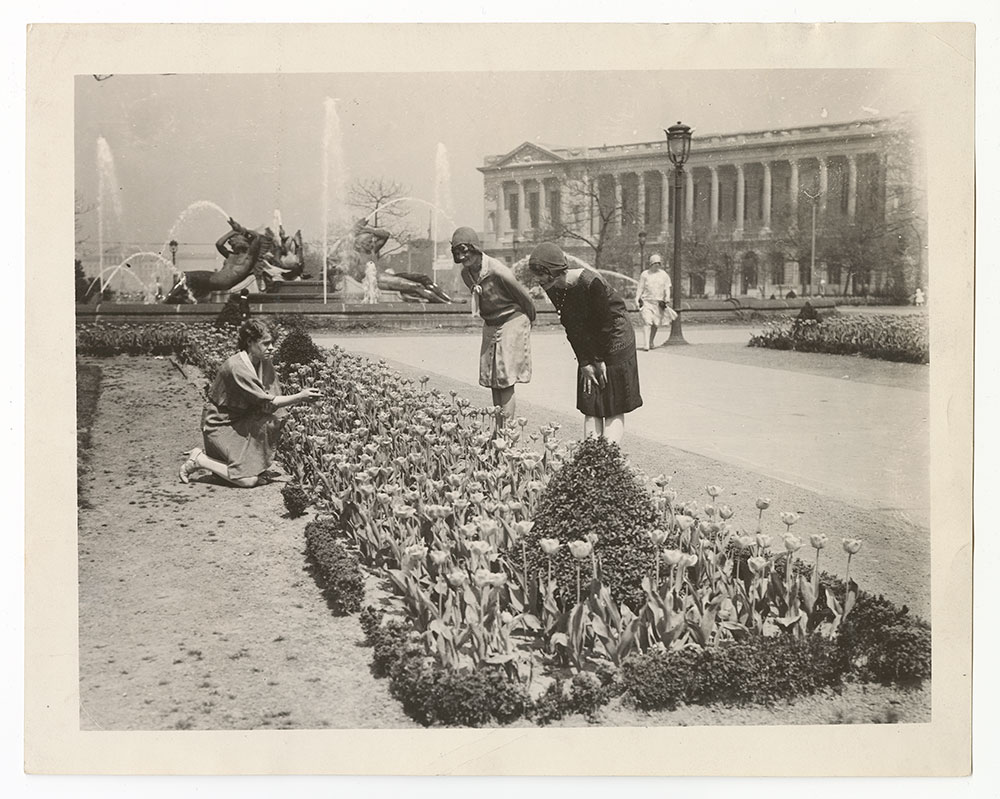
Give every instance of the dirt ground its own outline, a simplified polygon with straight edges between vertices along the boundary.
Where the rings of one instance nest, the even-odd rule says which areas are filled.
[[[79,386],[94,386],[100,369],[100,394],[94,414],[81,416],[81,441],[90,443],[80,465],[79,583],[80,726],[85,730],[400,728],[416,726],[389,695],[387,681],[370,675],[371,649],[365,646],[356,615],[342,618],[332,615],[305,563],[303,529],[308,518],[290,519],[285,512],[278,483],[250,490],[229,489],[202,477],[185,486],[176,479],[182,451],[199,443],[201,384],[184,376],[168,359],[118,357],[109,359],[80,359]],[[710,482],[736,487],[744,500],[763,494],[787,497],[783,507],[804,508],[828,520],[832,541],[852,530],[865,530],[871,557],[852,564],[852,574],[866,590],[880,591],[926,615],[929,577],[926,533],[786,485],[687,453],[670,452],[681,493],[697,491]],[[603,715],[605,725],[667,725],[922,722],[930,719],[930,687],[914,693],[853,685],[839,695],[821,695],[773,708],[684,708],[668,713],[642,714],[613,703]],[[532,427],[554,421],[564,425],[563,437],[575,435],[576,413],[558,415],[519,405]],[[654,474],[665,453],[636,439],[628,454],[635,465]],[[484,402],[483,390],[435,377],[430,385]],[[369,602],[382,599],[377,579],[369,579]],[[564,725],[585,725],[581,718],[570,718]]]

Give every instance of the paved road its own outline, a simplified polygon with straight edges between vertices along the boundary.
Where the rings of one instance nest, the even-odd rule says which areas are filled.
[[[860,507],[895,512],[922,527],[929,528],[929,458],[928,394],[922,391],[850,381],[789,370],[757,367],[699,358],[695,347],[680,355],[670,347],[638,353],[644,406],[628,416],[626,436],[638,436],[777,478]],[[314,336],[320,345],[337,344],[349,350],[405,363],[473,385],[477,382],[479,331],[459,334],[417,335]],[[532,335],[533,382],[517,388],[518,396],[536,405],[562,411],[575,407],[575,360],[562,331],[538,331]],[[684,337],[693,344],[746,342],[748,328],[688,326]]]

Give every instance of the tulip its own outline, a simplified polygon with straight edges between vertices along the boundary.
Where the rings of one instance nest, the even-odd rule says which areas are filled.
[[[723,504],[719,506],[718,510],[720,518],[725,521],[731,518],[734,514],[733,509],[729,505]]]
[[[824,548],[828,542],[828,538],[826,534],[810,534],[810,543],[813,548],[820,550]]]
[[[755,539],[757,544],[762,550],[770,547],[772,538],[769,534],[757,533]]]
[[[539,543],[544,553],[550,557],[556,553],[560,547],[560,543],[557,539],[551,538],[542,538]]]
[[[748,564],[753,573],[758,575],[762,574],[768,563],[767,559],[759,556],[748,558]]]
[[[704,514],[710,518],[714,517],[716,510],[715,506],[707,503],[704,507]]]
[[[722,489],[718,486],[714,485],[710,485],[705,487],[706,491],[713,499],[718,496],[722,493]]]
[[[569,546],[572,556],[578,560],[583,560],[589,557],[592,551],[593,547],[592,543],[588,541],[578,541],[569,542]]]
[[[491,577],[491,573],[488,569],[480,567],[473,574],[473,581],[477,587],[481,588],[490,582]]]
[[[842,541],[844,551],[850,555],[856,554],[860,549],[862,545],[861,541],[857,539],[846,539],[845,537]]]
[[[446,563],[450,556],[449,552],[441,550],[434,550],[430,552],[430,557],[431,561],[435,566],[439,567]]]
[[[685,567],[690,568],[695,566],[698,562],[699,558],[697,554],[693,553],[688,553],[683,556],[683,562]]]
[[[755,542],[755,537],[748,535],[740,535],[735,538],[736,543],[742,548],[746,549],[751,547]]]
[[[653,482],[660,487],[664,487],[671,482],[673,476],[666,476],[662,473],[653,478]]]
[[[694,523],[694,518],[690,516],[681,514],[675,516],[675,521],[683,532],[690,529]]]
[[[783,537],[784,546],[787,552],[793,553],[799,550],[803,545],[802,539],[789,533]]]
[[[504,625],[510,625],[515,617],[508,611],[502,611],[500,616],[501,620]]]
[[[589,542],[592,545],[596,545],[599,539],[598,534],[591,532],[584,536],[585,540]]]
[[[684,556],[684,553],[676,549],[670,549],[663,552],[663,559],[671,567],[678,565]]]
[[[502,452],[508,447],[508,443],[504,439],[500,438],[496,438],[493,442],[493,445],[496,450]]]
[[[468,573],[462,569],[454,569],[447,574],[446,578],[451,587],[456,589],[459,588],[468,581]]]
[[[648,535],[652,543],[657,547],[661,546],[667,541],[667,533],[664,531],[659,529],[655,529],[648,532]]]
[[[507,574],[500,572],[491,572],[487,580],[490,585],[498,588],[503,586],[507,581]]]
[[[795,513],[791,512],[782,512],[780,515],[781,521],[788,527],[794,524],[799,520],[799,516]]]

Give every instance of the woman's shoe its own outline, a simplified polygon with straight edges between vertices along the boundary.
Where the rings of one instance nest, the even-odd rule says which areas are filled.
[[[196,459],[203,451],[199,448],[194,448],[187,453],[189,457],[181,466],[179,470],[179,478],[182,483],[189,483],[190,475],[200,468]]]

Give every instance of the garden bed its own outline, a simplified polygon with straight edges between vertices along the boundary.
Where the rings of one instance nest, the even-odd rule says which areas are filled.
[[[372,428],[381,422],[376,415],[372,420],[363,420],[359,418],[354,424],[347,426],[348,432],[338,432],[334,429],[323,435],[316,433],[292,429],[289,441],[293,445],[292,456],[289,464],[298,474],[314,493],[316,500],[325,505],[328,511],[332,511],[351,522],[348,526],[351,530],[348,539],[368,562],[374,565],[384,564],[396,570],[394,581],[405,603],[414,604],[419,607],[421,600],[419,595],[423,588],[413,592],[413,586],[406,583],[412,578],[424,585],[421,568],[427,568],[424,564],[430,563],[427,559],[427,551],[420,552],[410,548],[423,546],[414,540],[413,543],[406,543],[406,538],[393,539],[385,538],[380,538],[378,529],[373,529],[363,522],[359,526],[357,515],[344,517],[344,511],[350,506],[352,512],[363,507],[370,511],[373,505],[362,505],[363,496],[365,492],[359,489],[356,483],[351,490],[351,494],[345,495],[343,490],[338,491],[331,483],[336,478],[337,473],[346,476],[343,469],[339,468],[337,464],[344,464],[346,461],[335,458],[328,463],[323,460],[324,453],[336,451],[334,446],[329,450],[325,449],[331,444],[331,438],[337,438],[340,444],[348,442],[339,438],[345,436],[351,440],[361,427],[367,427]],[[433,502],[427,501],[437,497],[425,496],[423,502],[412,503],[421,509],[421,518],[417,519],[420,524],[416,527],[411,527],[415,514],[411,512],[401,513],[394,506],[391,518],[401,525],[403,530],[409,529],[422,535],[427,541],[427,532],[431,532],[430,541],[435,539],[434,525],[448,525],[447,516],[439,516],[437,511],[431,510],[432,507],[442,507]],[[519,575],[516,565],[512,568],[502,566],[498,568],[496,559],[483,559],[479,567],[480,570],[485,570],[486,575],[496,575],[498,584],[497,601],[505,590],[509,591],[513,590],[509,585],[505,585],[508,577]],[[477,579],[478,573],[475,567],[468,573],[472,580],[466,576],[467,586],[474,582],[480,587],[480,595],[474,596],[475,601],[480,604],[480,612],[489,612],[491,593],[487,586],[492,584],[493,577],[486,579],[480,584]],[[517,501],[521,501],[527,512],[525,518],[531,513],[533,504],[539,500],[540,496],[537,492],[533,495],[529,480],[522,485],[523,492],[517,495]],[[504,528],[504,535],[509,535],[511,532],[504,523],[502,517],[499,524],[488,535],[484,535],[487,529],[481,521],[476,523],[476,533],[472,540],[479,540],[485,543],[490,543],[486,539],[491,535],[500,535],[500,527]],[[419,712],[415,715],[423,721],[434,720],[446,723],[483,723],[486,719],[474,716],[457,718],[428,717],[425,712],[422,716]],[[308,466],[301,461],[296,461],[296,453],[300,454],[304,453],[306,457],[316,457],[316,462],[325,464],[321,472],[314,468],[313,478],[325,475],[325,479],[309,479]],[[488,456],[480,470],[486,472],[496,468],[498,446],[488,450]],[[342,398],[341,406],[356,408],[363,410],[365,406],[363,402],[359,402],[357,396]],[[442,425],[449,424],[445,415],[434,416],[428,411],[427,418],[436,421],[439,429],[443,433],[448,431],[441,429]],[[409,678],[393,680],[401,685],[410,684],[420,684],[420,674],[411,674]],[[309,379],[311,370],[315,367],[307,367],[302,370],[296,370],[293,379]],[[449,687],[444,684],[435,690],[445,691],[444,696],[448,696],[448,691],[464,690],[465,686],[453,684]],[[411,390],[421,399],[426,402],[428,398],[416,392],[426,392],[427,387],[422,383],[417,383]],[[546,467],[539,456],[538,463],[529,468],[537,468],[541,466],[542,471],[538,473],[537,477],[545,477],[545,471]],[[562,460],[566,456],[562,454],[555,455],[560,448],[554,445],[549,451],[548,447],[545,451],[551,452],[556,460]],[[411,414],[409,418],[415,423],[422,426],[423,417]],[[584,665],[582,661],[573,661],[572,657],[567,660],[564,656],[565,665],[572,665],[571,660],[578,666]],[[589,656],[584,653],[585,657],[592,663],[603,660],[601,657],[597,657],[595,662],[593,653]],[[452,396],[452,407],[463,407],[457,400],[456,396]],[[510,517],[510,522],[517,522],[517,508]],[[497,540],[492,548],[498,552],[503,549]],[[364,380],[360,380],[361,386],[355,386],[354,390],[365,390]],[[365,448],[363,444],[355,450],[359,454],[365,453]],[[594,685],[592,680],[589,685],[583,685],[583,689],[595,689]],[[363,368],[361,363],[352,363],[356,371]],[[509,496],[506,501],[510,512],[510,505],[515,501]],[[480,448],[485,447],[491,442],[488,436]],[[420,446],[434,446],[434,442],[423,442]],[[333,380],[325,380],[326,385],[332,385],[338,382]],[[201,361],[210,365],[211,359],[206,360],[203,355]],[[444,535],[445,531],[443,526],[438,528],[438,532]],[[427,577],[433,577],[433,571],[426,571]],[[487,655],[490,648],[494,643],[487,642]],[[484,556],[492,550],[488,548],[483,550]],[[485,485],[489,482],[488,475],[484,475]],[[375,368],[376,380],[380,373],[379,369]],[[317,410],[329,413],[331,408]],[[371,451],[369,457],[375,458],[375,451]],[[494,504],[503,498],[499,497],[495,500],[490,500]],[[433,474],[426,474],[431,479],[437,479]],[[439,679],[435,676],[434,681],[435,685],[439,684]],[[516,544],[518,540],[516,536],[510,542]],[[483,432],[475,433],[469,432],[476,436],[481,436]],[[492,664],[498,666],[502,665],[503,661]],[[518,491],[516,484],[512,490]],[[483,500],[478,500],[479,504],[483,504]],[[475,547],[471,547],[471,551],[475,552]],[[419,562],[413,562],[415,556]],[[538,487],[538,492],[545,486]],[[445,399],[444,406],[449,405]],[[476,557],[473,555],[466,555],[466,557]],[[392,689],[399,693],[400,689]],[[404,501],[403,505],[411,504]],[[470,521],[465,523],[473,523],[470,516]],[[563,601],[567,600],[564,593]],[[474,562],[470,561],[471,565],[475,566]],[[441,596],[448,596],[447,592]],[[500,606],[496,606],[499,613]],[[494,647],[494,654],[498,653]],[[599,682],[604,678],[597,678]],[[502,719],[507,717],[501,714]],[[509,596],[506,601],[511,601]],[[351,474],[357,474],[354,470]],[[495,633],[501,632],[496,629]],[[452,485],[453,489],[458,487]],[[372,494],[378,493],[374,490]],[[232,492],[238,494],[243,492]],[[461,660],[461,653],[458,654]],[[465,546],[469,546],[468,541]],[[456,556],[452,552],[452,557]],[[427,624],[426,619],[423,624]],[[522,429],[521,433],[526,432]],[[493,672],[497,671],[494,667]],[[327,439],[322,441],[318,439]],[[429,523],[424,526],[425,522]],[[398,377],[396,381],[398,385]],[[525,530],[525,534],[529,531]]]

